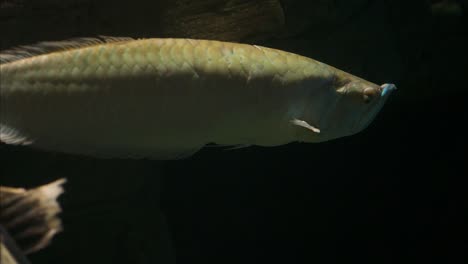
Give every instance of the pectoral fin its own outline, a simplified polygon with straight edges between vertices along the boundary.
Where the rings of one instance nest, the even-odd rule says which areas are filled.
[[[303,127],[310,130],[311,131],[315,133],[320,133],[320,129],[317,128],[309,124],[305,121],[296,119],[292,119],[294,120],[291,120],[291,123],[295,125]]]

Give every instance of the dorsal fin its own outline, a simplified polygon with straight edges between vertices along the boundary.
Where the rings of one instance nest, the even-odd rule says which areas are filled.
[[[36,43],[38,44],[20,46],[9,50],[0,51],[0,64],[6,63],[31,57],[50,53],[54,52],[67,50],[85,47],[104,43],[123,42],[134,40],[133,38],[127,37],[98,36],[93,38],[75,38],[67,40],[61,41],[51,41]]]

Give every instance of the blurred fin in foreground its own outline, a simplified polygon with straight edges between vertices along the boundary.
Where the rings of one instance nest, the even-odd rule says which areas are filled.
[[[0,186],[0,225],[4,227],[15,241],[20,249],[26,254],[37,251],[47,246],[51,241],[55,234],[62,231],[62,224],[57,215],[62,211],[57,199],[63,192],[63,184],[67,181],[64,179],[60,179],[51,183],[33,189],[27,190],[20,188],[15,188]]]

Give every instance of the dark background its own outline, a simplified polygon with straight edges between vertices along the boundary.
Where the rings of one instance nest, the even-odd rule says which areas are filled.
[[[319,1],[299,0],[225,1],[221,0],[175,1],[3,0],[0,4],[0,29],[1,49],[48,40],[59,40],[73,37],[103,35],[140,37],[184,37],[217,39],[259,44],[306,55],[377,83],[394,82],[398,88],[371,126],[360,134],[320,144],[294,144],[272,148],[255,147],[229,151],[208,147],[187,160],[165,162],[142,160],[100,160],[0,145],[1,185],[31,187],[67,176],[66,193],[61,199],[65,229],[49,248],[29,256],[33,263],[160,263],[169,250],[159,240],[160,206],[166,217],[178,263],[466,263],[467,241],[466,226],[467,198],[467,124],[468,66],[467,1],[443,1],[325,0]]]

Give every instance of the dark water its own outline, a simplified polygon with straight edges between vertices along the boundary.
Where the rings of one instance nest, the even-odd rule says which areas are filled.
[[[66,193],[62,198],[65,232],[57,236],[50,248],[29,256],[34,263],[157,263],[175,252],[177,263],[400,263],[463,263],[467,250],[465,229],[467,160],[466,100],[468,88],[466,78],[468,37],[466,25],[466,1],[428,1],[414,1],[330,1],[329,15],[308,17],[303,10],[314,5],[299,1],[283,1],[283,7],[297,18],[286,22],[304,26],[289,36],[266,34],[260,44],[292,51],[315,58],[377,83],[394,82],[398,88],[371,126],[359,135],[319,144],[294,144],[273,148],[258,147],[229,151],[213,148],[205,149],[187,160],[168,162],[140,160],[99,160],[0,146],[1,185],[34,186],[62,177],[67,177]],[[27,12],[50,12],[49,19],[34,26],[35,17],[22,18],[24,6],[0,8],[0,29],[9,26],[2,38],[2,48],[15,44],[26,44],[47,38],[60,39],[75,35],[96,34],[106,29],[105,34],[158,36],[149,26],[139,27],[146,19],[137,18],[132,32],[132,21],[127,21],[120,32],[113,15],[98,21],[100,9],[85,1],[70,1],[72,6],[63,5],[63,10],[75,10],[76,20],[68,20],[66,25],[50,26],[62,18],[57,9],[40,8]],[[165,213],[173,244],[172,251],[160,233],[161,220],[159,207]],[[460,9],[444,8],[441,2],[457,2]],[[124,10],[124,3],[117,3],[112,14]],[[45,1],[53,7],[55,1]],[[48,28],[38,27],[48,23]]]

